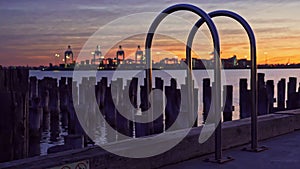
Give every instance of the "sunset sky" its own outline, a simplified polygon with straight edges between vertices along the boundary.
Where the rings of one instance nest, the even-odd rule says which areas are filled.
[[[258,50],[258,63],[300,63],[300,0],[237,0],[233,1],[217,0],[190,0],[186,1],[168,0],[164,1],[158,0],[101,0],[97,1],[89,0],[13,0],[0,0],[0,65],[47,65],[51,62],[55,64],[55,53],[62,55],[67,45],[71,45],[76,57],[81,52],[87,59],[92,57],[88,48],[84,48],[84,44],[88,44],[88,40],[96,33],[106,39],[99,42],[106,57],[114,57],[116,46],[122,44],[127,56],[133,58],[136,46],[140,45],[144,49],[145,32],[156,15],[168,6],[178,3],[188,3],[193,4],[209,12],[220,9],[232,10],[242,15],[251,25],[256,35]],[[178,12],[174,14],[174,18],[166,19],[166,24],[160,28],[162,36],[157,36],[154,42],[154,47],[157,51],[153,53],[153,59],[158,60],[165,56],[170,57],[174,55],[184,58],[184,42],[192,26],[200,18],[189,12]],[[240,58],[249,58],[249,44],[245,33],[238,24],[226,18],[216,18],[216,23],[221,39],[222,58],[227,58],[236,55]],[[209,58],[212,50],[212,44],[209,33],[205,25],[196,37],[194,47],[195,57]],[[121,36],[125,31],[131,31],[132,37]],[[182,22],[177,27],[174,23],[181,20],[191,24]],[[146,12],[150,12],[152,14],[138,14]],[[113,30],[108,26],[114,26]],[[134,24],[130,23],[133,18]],[[142,28],[146,30],[139,32]]]

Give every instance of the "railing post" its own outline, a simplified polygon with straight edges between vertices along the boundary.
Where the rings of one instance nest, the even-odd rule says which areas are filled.
[[[220,10],[209,13],[209,16],[212,18],[220,16],[225,16],[233,19],[240,23],[246,31],[250,42],[251,65],[251,100],[252,104],[251,111],[251,148],[248,150],[256,152],[266,150],[266,147],[258,147],[257,132],[257,71],[256,50],[256,42],[254,33],[251,27],[246,20],[239,15],[233,12],[224,10]],[[196,33],[200,26],[204,23],[204,19],[200,19],[194,26],[189,35],[187,43],[186,52],[186,57],[189,58],[191,57],[191,49],[193,41],[194,38]]]

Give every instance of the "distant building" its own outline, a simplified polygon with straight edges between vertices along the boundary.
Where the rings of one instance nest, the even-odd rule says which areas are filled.
[[[226,59],[221,59],[221,61],[224,69],[225,68],[233,68],[237,66],[237,58],[235,54],[233,57]]]
[[[116,60],[111,58],[107,58],[107,66],[112,68],[113,67],[117,66],[116,65],[116,61],[115,63]]]
[[[135,63],[145,63],[145,58],[144,53],[141,49],[139,44],[137,47],[137,49],[135,55]]]
[[[91,61],[92,64],[96,64],[97,60],[99,63],[100,64],[104,58],[104,56],[102,54],[100,47],[100,45],[97,45],[96,49],[93,53],[92,51],[93,57],[93,59]],[[98,57],[100,58],[95,58]]]
[[[239,61],[238,59],[237,67],[240,68],[244,68],[251,67],[251,61],[246,59],[240,59]]]
[[[214,66],[214,64],[213,60],[201,59],[202,63],[205,68],[206,69],[215,67]]]
[[[71,58],[71,62],[72,64],[74,60],[73,56],[75,55],[73,53],[70,45],[68,45],[68,47],[64,54],[64,60],[65,64],[67,64],[67,60]]]
[[[122,61],[124,61],[125,57],[125,53],[124,50],[123,50],[121,45],[119,45],[119,48],[116,54],[116,58],[118,66],[120,63],[121,63],[119,57],[122,57]]]
[[[135,63],[136,62],[133,62],[137,60],[129,59],[125,59],[123,63],[124,64],[131,64]]]
[[[200,59],[196,58],[192,58],[193,68],[200,69],[205,69],[212,68],[213,66],[213,60]]]

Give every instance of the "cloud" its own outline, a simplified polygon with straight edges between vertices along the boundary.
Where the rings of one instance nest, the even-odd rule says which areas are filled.
[[[1,57],[1,61],[11,63],[25,62],[27,57],[28,62],[33,62],[32,58],[36,58],[35,63],[38,60],[46,62],[46,57],[38,57],[47,55],[52,56],[53,52],[64,51],[67,44],[72,44],[76,53],[78,53],[85,41],[100,27],[120,17],[139,12],[159,12],[170,5],[183,2],[182,0],[169,0],[165,1],[155,0],[125,0],[121,1],[113,0],[103,0],[99,1],[93,0],[63,0],[65,1],[57,0],[48,1],[38,0],[28,0],[24,1],[14,0],[0,0],[0,45]],[[299,0],[242,0],[230,1],[218,0],[214,1],[206,0],[201,1],[197,0],[188,0],[183,3],[189,3],[197,5],[207,11],[212,11],[218,9],[227,9],[236,11],[249,21],[256,33],[259,45],[266,45],[275,46],[287,52],[289,43],[299,40],[297,35],[300,31],[299,19],[295,17],[299,10],[300,4]],[[222,39],[224,47],[229,48],[233,45],[243,46],[247,44],[245,33],[243,29],[237,24],[233,24],[229,19],[215,19],[221,35],[227,37]],[[175,25],[170,32],[166,29],[165,33],[171,36],[175,34],[185,36],[184,32],[188,33],[189,29],[184,27]],[[189,12],[177,12],[174,16],[180,16],[193,24],[199,17]],[[178,49],[177,45],[172,42],[165,42],[164,47],[170,46],[174,46],[173,49]],[[210,40],[210,36],[207,32],[203,31],[206,36],[205,43]],[[12,59],[12,56],[18,56],[17,59]],[[126,29],[132,29],[129,25]]]

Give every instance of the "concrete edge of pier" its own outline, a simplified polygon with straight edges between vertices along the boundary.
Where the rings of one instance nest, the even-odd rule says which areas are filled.
[[[203,144],[199,144],[198,139],[203,127],[198,127],[192,129],[183,141],[170,150],[162,154],[153,157],[137,159],[139,158],[127,158],[118,156],[110,153],[97,146],[74,150],[67,151],[48,155],[1,163],[0,164],[0,168],[7,169],[19,169],[28,168],[33,169],[50,168],[66,164],[85,160],[89,161],[90,168],[94,169],[98,169],[108,168],[112,169],[117,168],[129,168],[144,169],[157,168],[213,153],[214,151],[214,134]],[[292,132],[300,129],[300,109],[295,110],[290,110],[262,116],[259,116],[258,121],[258,139],[261,141]],[[249,144],[251,135],[250,129],[251,125],[250,118],[242,119],[223,123],[223,148],[228,149]],[[163,133],[167,136],[162,139],[157,139],[150,144],[145,144],[144,139],[154,139],[150,137],[137,140],[127,140],[121,142],[108,144],[107,147],[114,148],[123,144],[122,149],[114,149],[118,151],[130,152],[132,150],[137,149],[141,151],[151,151],[154,145],[153,144],[162,146],[167,145],[174,139],[181,137],[185,130],[173,131],[175,132]]]

